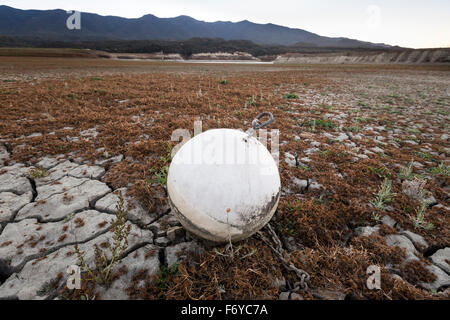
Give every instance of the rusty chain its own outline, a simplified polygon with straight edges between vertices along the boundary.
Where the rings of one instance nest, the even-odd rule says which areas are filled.
[[[264,128],[269,125],[274,121],[274,117],[272,113],[268,112],[264,112],[260,114],[252,121],[252,127],[255,131],[256,130]],[[267,116],[270,119],[263,123],[261,123],[258,121],[262,118]]]
[[[310,279],[310,275],[305,271],[296,267],[291,263],[287,261],[284,257],[286,251],[283,249],[281,241],[269,223],[266,227],[267,230],[270,235],[272,240],[275,245],[275,248],[270,241],[261,231],[257,232],[257,236],[267,245],[269,246],[276,256],[282,263],[285,268],[289,271],[295,272],[297,276],[300,280],[294,284],[294,289],[290,291],[307,290],[308,288],[308,282]]]

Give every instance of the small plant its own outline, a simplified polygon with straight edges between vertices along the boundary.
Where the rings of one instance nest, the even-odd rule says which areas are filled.
[[[289,201],[286,206],[286,209],[291,212],[300,211],[302,210],[301,205],[301,201],[298,199],[294,201]]]
[[[357,126],[350,126],[348,127],[344,127],[344,130],[348,132],[360,132],[361,130],[361,128]]]
[[[383,158],[389,158],[392,157],[388,155],[383,152],[377,152],[378,155]]]
[[[415,128],[407,128],[407,131],[414,134],[420,134],[421,132],[419,129]]]
[[[328,143],[331,144],[340,143],[340,141],[336,139],[328,139]]]
[[[365,123],[370,121],[373,119],[369,118],[360,117],[356,117],[351,121],[356,122]]]
[[[67,95],[68,98],[72,100],[78,99],[82,98],[80,96],[74,93],[71,93]]]
[[[159,184],[166,187],[169,168],[169,163],[171,159],[172,149],[172,145],[168,144],[167,152],[167,156],[161,156],[160,159],[162,161],[163,165],[159,170],[154,170],[156,169],[152,168],[151,172],[154,173],[154,179],[149,181],[150,184],[155,183]]]
[[[409,136],[408,139],[417,143],[417,144],[421,144],[421,140],[414,136]]]
[[[412,180],[413,180],[415,176],[414,177],[413,170],[413,161],[411,160],[408,165],[407,167],[402,167],[400,171],[399,176],[401,179]]]
[[[107,284],[113,268],[118,261],[122,258],[125,251],[128,246],[128,239],[131,229],[131,224],[127,224],[127,213],[124,208],[124,203],[123,196],[119,193],[119,200],[117,206],[116,220],[112,223],[112,229],[114,233],[113,238],[114,246],[108,246],[111,258],[109,259],[104,251],[97,245],[95,245],[95,255],[94,260],[95,264],[95,268],[91,269],[87,264],[83,257],[83,252],[80,251],[78,245],[75,243],[75,251],[81,265],[88,273],[90,277],[86,280],[94,281],[99,284]]]
[[[316,120],[314,119],[308,122],[308,126],[310,127],[310,131],[313,132],[317,131],[316,130]]]
[[[332,198],[325,196],[323,195],[325,194],[321,194],[319,197],[314,200],[315,202],[316,203],[320,205],[329,206],[336,201]]]
[[[427,170],[433,175],[436,176],[443,176],[448,177],[450,174],[450,167],[446,166],[442,160],[439,165],[436,167],[434,167]]]
[[[178,265],[177,263],[169,267],[162,267],[161,271],[158,278],[157,284],[157,288],[161,291],[163,291],[168,289],[168,282],[171,278],[175,277],[178,273]]]
[[[385,210],[386,203],[387,204],[391,202],[392,202],[396,194],[392,192],[392,181],[386,178],[385,178],[377,194],[373,194],[375,195],[375,199],[371,201],[370,202],[371,205],[376,208],[381,210]]]
[[[372,173],[376,174],[378,177],[383,178],[391,178],[392,174],[391,174],[390,170],[385,167],[373,168],[375,167],[369,167],[369,171]]]
[[[46,176],[47,174],[46,170],[45,169],[37,168],[33,168],[28,171],[28,174],[31,178],[36,179],[42,178]]]
[[[379,213],[373,212],[372,215],[373,218],[377,223],[380,222],[382,217],[381,216]]]
[[[299,163],[297,167],[297,168],[301,169],[305,171],[311,171],[311,169],[308,165],[301,163]]]
[[[80,298],[82,300],[95,300],[96,296],[95,295],[91,297],[90,298],[88,294],[83,294],[85,295],[81,295]]]
[[[161,156],[160,159],[164,164],[168,164],[170,162],[172,155],[172,147],[168,142],[167,147],[167,152],[166,156]]]
[[[292,93],[288,93],[282,96],[284,97],[282,98],[287,99],[297,99],[300,97],[296,94]]]
[[[434,225],[431,223],[425,221],[425,214],[428,204],[426,201],[422,200],[421,202],[420,200],[420,204],[415,210],[416,216],[410,216],[410,218],[413,224],[416,229],[421,228],[427,231],[434,229]]]
[[[314,119],[309,121],[305,124],[308,126],[312,129],[313,127],[315,131],[316,126],[317,127],[327,128],[334,128],[337,126],[333,122],[320,119]]]
[[[256,96],[254,95],[251,96],[253,97],[248,98],[245,103],[244,106],[244,108],[247,108],[249,106],[255,106],[256,104]]]
[[[416,177],[411,181],[407,181],[403,182],[403,192],[411,198],[419,201],[419,206],[415,210],[415,216],[409,216],[415,228],[422,228],[428,231],[433,229],[434,225],[425,221],[425,213],[429,203],[426,198],[430,196],[430,191],[424,189],[427,181],[424,179],[419,179]]]
[[[416,155],[419,157],[423,159],[432,161],[436,161],[430,153],[426,152],[415,152],[415,156]]]
[[[225,79],[224,79],[219,82],[219,83],[223,85],[225,85],[229,83],[229,81]]]
[[[13,95],[18,94],[18,91],[1,91],[1,94],[4,95]]]
[[[366,109],[370,107],[365,103],[363,102],[359,102],[358,105],[359,107],[360,105],[361,109]]]
[[[157,183],[163,186],[164,186],[167,184],[167,180],[169,167],[166,165],[162,167],[161,167],[159,171],[157,171],[153,169],[152,170],[154,173],[155,178],[152,181],[151,179],[151,183]]]
[[[321,156],[326,156],[329,152],[329,150],[318,150],[317,153]]]
[[[432,295],[437,295],[438,293],[437,289],[436,288],[432,288],[429,290]]]

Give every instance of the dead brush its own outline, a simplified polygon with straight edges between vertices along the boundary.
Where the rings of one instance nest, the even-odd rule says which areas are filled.
[[[414,178],[413,180],[405,181],[403,182],[402,186],[403,194],[404,192],[407,196],[420,202],[424,200],[429,194],[429,193],[426,189],[425,191],[425,186],[427,182],[425,179]]]
[[[214,88],[218,80],[216,67],[206,72],[211,66],[187,66],[173,67],[181,77],[175,81],[173,72],[162,71],[168,66],[159,63],[150,67],[154,72],[143,73],[137,76],[110,65],[107,70],[120,74],[104,76],[103,81],[95,83],[79,77],[69,77],[63,81],[19,82],[23,89],[17,94],[2,95],[2,105],[7,116],[0,125],[0,136],[11,138],[12,147],[23,143],[19,137],[30,135],[37,131],[46,132],[55,131],[65,127],[73,127],[76,131],[100,125],[99,135],[94,140],[75,142],[62,141],[57,135],[44,134],[43,139],[33,139],[33,144],[24,149],[14,148],[13,161],[22,162],[32,161],[47,153],[54,155],[76,151],[87,161],[95,162],[101,154],[95,150],[104,146],[111,155],[123,154],[132,158],[109,166],[104,180],[116,189],[132,184],[131,192],[149,212],[166,213],[167,197],[162,186],[148,185],[146,180],[154,178],[147,172],[152,166],[158,169],[162,164],[152,157],[157,151],[163,156],[165,149],[161,142],[167,140],[175,128],[190,128],[197,117],[202,116],[207,129],[224,127],[241,128],[243,118],[233,117],[233,111],[241,107],[247,97],[257,93],[258,105],[247,110],[254,114],[259,104],[259,90],[261,85],[268,111],[273,112],[290,148],[303,149],[303,141],[289,141],[298,133],[298,124],[301,120],[287,110],[305,112],[314,94],[328,85],[329,80],[323,72],[287,70],[269,72],[232,70],[226,68],[229,85],[218,85],[220,91]],[[351,221],[366,221],[367,213],[366,206],[353,198],[372,200],[383,178],[367,176],[367,159],[356,163],[340,161],[339,170],[345,177],[345,184],[328,172],[328,158],[312,155],[311,171],[300,172],[307,178],[320,174],[326,190],[335,190],[336,201],[329,206],[316,203],[309,192],[302,202],[303,210],[294,213],[279,209],[277,215],[281,217],[283,225],[289,226],[288,218],[295,224],[295,234],[288,234],[305,249],[298,251],[299,259],[295,264],[311,273],[311,288],[328,288],[336,284],[357,297],[369,298],[378,293],[367,290],[365,268],[358,267],[374,264],[389,249],[376,250],[367,245],[372,260],[358,260],[358,256],[350,256],[344,250],[338,260],[330,258],[335,247],[342,248],[345,241],[343,230]],[[168,281],[168,290],[161,298],[222,298],[227,299],[278,298],[278,288],[273,289],[266,276],[283,268],[269,248],[253,238],[233,245],[242,247],[233,259],[217,255],[211,248],[206,256],[191,267],[186,264],[180,265],[180,273],[174,281]],[[429,298],[423,290],[389,278],[386,271],[382,290],[394,299],[418,299]],[[341,104],[335,105],[336,113],[351,110],[348,120],[361,127],[376,125],[383,110],[372,114],[360,111],[355,103],[349,101],[348,107]],[[428,235],[437,246],[445,246],[448,217],[443,210],[433,210],[433,222],[437,227]],[[398,162],[417,148],[406,143],[407,135],[402,134],[392,140],[402,144],[392,159]],[[408,214],[415,216],[414,208],[401,216],[400,207],[407,207],[411,202],[400,196],[393,215],[402,226],[409,222]],[[281,95],[292,90],[302,95],[302,106],[292,106]],[[129,117],[140,113],[151,114],[154,121],[148,126],[138,125]],[[445,145],[435,139],[428,139],[434,152],[448,156]],[[72,73],[80,74],[84,72],[73,59],[60,62]],[[380,75],[380,71],[370,67],[347,72],[349,81],[362,71]],[[409,112],[409,108],[404,110],[415,124],[424,120],[420,112]],[[329,250],[331,255],[324,254],[318,264],[308,264],[315,253]],[[92,94],[92,85],[101,86],[109,93],[100,99],[98,94]],[[41,106],[48,106],[48,111],[58,122],[52,123],[43,117]],[[82,93],[82,109],[79,100],[66,99],[69,91]],[[38,70],[48,63],[46,59],[40,59],[31,69]],[[150,136],[145,143],[133,144],[142,133]],[[436,117],[438,113],[432,101],[423,99],[424,104],[429,104]],[[20,125],[16,119],[30,119],[33,125]],[[286,183],[292,174],[290,169],[281,172]],[[374,177],[379,181],[374,189],[368,192],[367,186],[372,184]],[[126,105],[116,103],[115,99],[133,99]],[[251,248],[258,248],[256,253],[244,259],[239,258],[251,252]],[[205,120],[210,113],[209,101],[214,110],[214,118]],[[372,140],[362,137],[361,144],[368,147]],[[319,108],[321,113],[312,117],[322,118],[327,108]],[[201,87],[205,96],[198,98],[197,93]],[[280,198],[282,204],[295,195]],[[380,238],[371,242],[378,245],[384,240]],[[442,200],[442,191],[433,190]],[[398,73],[397,67],[385,75]],[[433,179],[447,179],[442,174]],[[372,167],[379,167],[381,163],[371,163]],[[96,292],[86,291],[91,298]],[[84,281],[81,285],[95,285]],[[374,95],[374,104],[380,103]],[[375,298],[383,299],[381,292]],[[172,92],[171,83],[177,84]],[[317,132],[322,129],[315,123]],[[280,236],[287,231],[277,231]],[[349,268],[355,260],[358,264]],[[95,63],[105,64],[102,59]],[[142,69],[149,70],[147,64]],[[410,159],[406,158],[405,167]]]
[[[168,285],[167,291],[163,292],[163,297],[167,299],[183,299],[187,298],[195,300],[222,299],[234,299],[238,297],[242,299],[275,299],[278,295],[278,290],[273,283],[273,278],[280,278],[281,274],[277,262],[274,258],[269,248],[265,246],[261,247],[259,241],[252,239],[248,239],[240,245],[241,249],[235,252],[234,259],[230,259],[227,255],[218,255],[215,250],[206,251],[201,257],[195,258],[193,263],[182,262],[179,266],[179,273]],[[226,249],[218,249],[219,253]]]
[[[98,245],[94,245],[95,249],[94,258],[95,268],[91,269],[83,257],[84,252],[80,251],[77,243],[74,248],[81,266],[89,275],[88,281],[93,281],[99,284],[106,284],[109,282],[111,273],[113,268],[122,258],[124,253],[128,246],[128,237],[131,230],[131,224],[126,225],[127,219],[127,213],[124,209],[124,201],[122,195],[119,193],[119,200],[117,206],[116,220],[112,223],[112,229],[114,232],[113,239],[115,245],[107,247],[110,251],[110,260],[107,254]]]

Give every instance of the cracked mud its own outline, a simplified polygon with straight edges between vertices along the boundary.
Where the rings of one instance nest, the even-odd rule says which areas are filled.
[[[84,66],[77,58],[60,61],[66,68],[59,68],[37,60],[30,64],[17,60],[2,76],[0,100],[3,110],[0,123],[0,299],[78,299],[82,294],[101,299],[195,298],[200,299],[448,299],[450,283],[450,247],[449,114],[450,98],[446,92],[450,84],[449,67],[393,66],[261,66],[183,65],[156,63],[131,64],[122,62]],[[193,129],[194,120],[203,120],[203,130],[226,127],[245,130],[260,111],[271,111],[275,117],[274,128],[280,129],[280,170],[282,185],[279,207],[271,222],[292,262],[312,275],[307,291],[295,290],[295,275],[285,270],[267,246],[253,237],[236,244],[236,259],[226,257],[226,246],[213,247],[185,232],[169,208],[164,187],[154,181],[156,172],[163,166],[172,131],[178,128]],[[123,194],[131,228],[127,249],[108,286],[84,285],[81,294],[66,290],[67,266],[79,264],[73,245],[78,244],[89,266],[94,266],[94,247],[113,243],[111,224],[115,218],[118,193]],[[381,266],[381,290],[368,290],[366,270],[371,265]],[[299,98],[285,98],[287,93],[295,93]],[[225,76],[229,83],[219,84]],[[0,59],[0,65],[11,63]]]

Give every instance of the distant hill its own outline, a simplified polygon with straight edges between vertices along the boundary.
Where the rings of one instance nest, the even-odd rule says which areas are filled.
[[[370,43],[346,38],[335,38],[325,37],[300,29],[294,29],[272,24],[257,24],[246,20],[237,23],[229,22],[207,22],[199,21],[187,16],[181,16],[173,18],[159,18],[153,15],[149,14],[137,19],[130,19],[112,16],[102,16],[90,13],[81,13],[81,30],[67,30],[66,21],[69,16],[64,10],[22,10],[2,5],[0,9],[0,36],[13,37],[29,37],[36,39],[59,41],[86,41],[109,40],[187,40],[193,38],[220,38],[226,40],[248,40],[257,44],[268,45],[279,45],[303,47],[365,48],[370,49],[390,48],[390,45]]]

